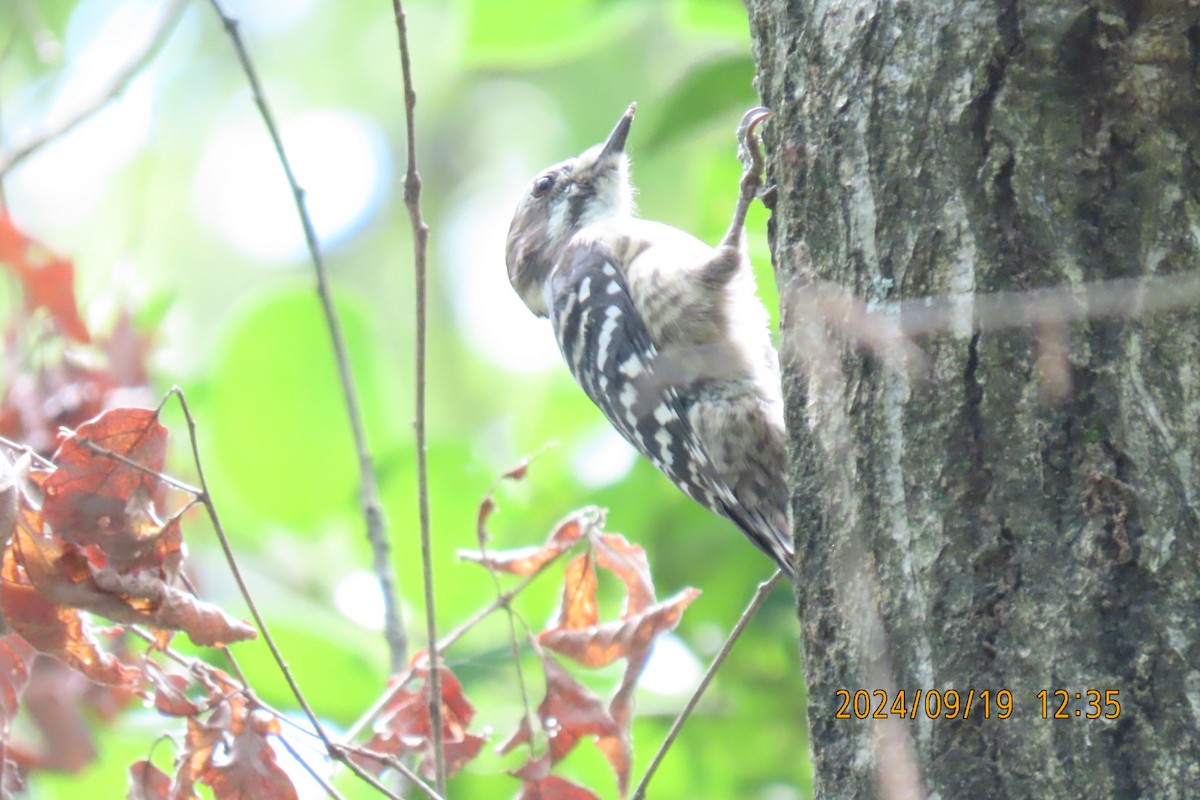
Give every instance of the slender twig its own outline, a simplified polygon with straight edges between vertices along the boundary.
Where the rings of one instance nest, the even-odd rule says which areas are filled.
[[[514,587],[493,600],[489,605],[479,610],[440,639],[438,643],[438,652],[445,652],[477,625],[494,612],[507,606],[550,566],[570,550],[563,550],[553,556]],[[410,667],[402,674],[394,679],[392,690],[381,695],[376,701],[349,729],[342,738],[348,742],[357,737],[365,728],[400,691],[411,677],[415,667],[428,663],[426,660]]]
[[[366,523],[367,536],[373,552],[374,568],[383,596],[385,637],[388,643],[392,673],[399,672],[407,661],[407,640],[400,615],[390,554],[390,547],[371,456],[367,443],[357,392],[340,323],[330,289],[327,272],[315,229],[307,209],[304,191],[299,185],[286,154],[278,128],[257,74],[239,31],[238,22],[226,14],[218,0],[209,1],[221,19],[232,43],[291,190],[317,279],[317,289],[332,344],[357,456],[361,483],[361,504]]]
[[[318,773],[284,736],[277,734],[276,739],[313,779],[320,785],[327,795],[338,800],[345,800],[343,796],[338,792],[326,778]]]
[[[131,57],[89,101],[70,111],[64,118],[52,123],[47,123],[46,127],[14,145],[0,152],[0,178],[4,177],[15,167],[42,147],[68,133],[120,95],[128,85],[149,63],[157,54],[172,32],[186,6],[187,0],[171,0],[164,9],[152,33],[139,49],[134,50]]]
[[[128,457],[96,443],[94,440],[85,437],[77,439],[78,444],[91,452],[121,463],[143,473],[153,476],[168,485],[197,497],[203,493],[201,488],[193,486],[171,476],[142,464]]]
[[[197,497],[205,507],[234,580],[272,655],[294,696],[327,750],[332,752],[334,745],[301,690],[259,611],[242,574],[209,491],[199,451],[196,423],[184,394],[178,386],[172,388],[167,395],[177,397],[188,428],[192,453],[200,490]]]
[[[510,649],[523,708],[523,719],[527,729],[532,731],[533,719],[517,638],[517,620],[519,616],[513,608],[511,602],[503,602],[503,608],[505,609],[509,627]],[[487,561],[487,536],[482,523],[477,531],[477,542],[480,549],[481,563],[487,570],[493,582],[497,599],[504,597],[504,591],[497,571]],[[504,479],[504,475],[493,482],[485,498],[485,503],[491,503],[496,490]],[[505,476],[525,472],[531,457],[514,470],[509,470]],[[531,762],[535,756],[533,738],[529,737],[526,743],[528,747]],[[522,618],[521,623],[528,633],[529,627]]]
[[[37,460],[42,466],[53,469],[57,467],[53,461],[39,454],[27,445],[18,443],[6,437],[0,436],[0,444],[9,449],[15,453],[29,454],[32,460]]]
[[[242,575],[208,488],[199,451],[196,423],[185,396],[179,387],[173,387],[168,394],[177,398],[188,427],[190,443],[199,483],[200,493],[197,498],[205,507],[235,582],[276,664],[300,707],[312,726],[312,730],[330,756],[343,764],[361,779],[369,783],[391,800],[404,800],[400,796],[390,791],[350,758],[343,747],[334,743],[307,701],[257,607]],[[440,800],[437,795],[430,795],[431,800]]]
[[[632,795],[633,800],[643,800],[648,784],[688,718],[699,702],[714,677],[742,633],[761,605],[784,574],[778,569],[772,577],[760,585],[702,678],[696,689],[679,714]]]
[[[220,646],[233,665],[242,688],[234,694],[244,695],[256,708],[260,708],[299,732],[309,736],[317,736],[314,732],[298,723],[287,715],[265,702],[254,693],[232,654],[226,647]],[[185,669],[194,676],[198,670],[214,668],[206,662],[198,658],[186,656],[169,647],[158,648],[158,639],[139,625],[127,626],[131,632],[158,649],[169,659]],[[279,739],[289,751],[335,800],[346,800],[340,793],[315,773],[312,767],[304,761],[283,737],[279,735]],[[212,707],[226,701],[231,695],[227,695]]]
[[[393,755],[381,753],[364,747],[347,745],[339,748],[345,750],[347,754],[356,754],[386,764],[397,771],[409,781],[416,785],[432,800],[445,800],[418,775],[398,758]]]
[[[446,768],[442,727],[440,679],[430,524],[426,443],[426,415],[427,249],[429,229],[422,216],[420,201],[421,180],[417,167],[415,132],[415,115],[416,95],[413,86],[406,17],[401,0],[392,0],[398,38],[404,94],[407,147],[407,160],[404,199],[409,215],[413,234],[416,318],[415,355],[415,427],[420,535],[425,601],[425,611],[430,667],[429,674],[429,703],[436,770],[436,783],[439,793],[445,794]]]

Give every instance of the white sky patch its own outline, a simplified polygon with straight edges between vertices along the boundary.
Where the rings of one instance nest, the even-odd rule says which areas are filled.
[[[534,318],[509,283],[505,258],[507,235],[516,205],[539,169],[567,154],[559,152],[564,129],[561,112],[551,98],[522,82],[498,78],[480,85],[462,99],[462,116],[473,121],[462,149],[462,169],[469,169],[474,180],[462,186],[447,207],[452,209],[444,222],[445,233],[434,253],[454,290],[449,295],[455,306],[458,326],[473,349],[492,363],[509,371],[532,372],[560,366],[562,361],[548,320]]]
[[[700,681],[703,671],[700,661],[678,636],[670,633],[656,640],[654,649],[638,682],[638,688],[657,694],[671,696],[685,696],[691,693]]]
[[[459,324],[471,346],[489,361],[508,370],[524,372],[540,371],[561,363],[561,358],[549,321],[535,317],[525,306],[509,283],[505,259],[507,233],[518,197],[528,178],[518,166],[512,165],[501,178],[487,185],[514,187],[512,192],[481,189],[479,194],[462,196],[449,206],[453,209],[445,223],[445,234],[438,249],[442,256],[443,267],[451,274],[450,284],[456,288],[451,294]]]
[[[55,94],[56,111],[75,108],[83,101],[96,96],[120,69],[128,64],[131,53],[150,40],[162,18],[165,5],[159,0],[83,0],[72,12],[64,36],[64,56],[70,66],[67,84],[58,88]]]
[[[228,14],[238,20],[239,24],[257,34],[270,35],[282,33],[304,20],[316,6],[316,0],[274,0],[267,2],[260,0],[226,0],[222,4]]]
[[[137,76],[116,99],[67,134],[26,160],[7,180],[6,188],[21,217],[45,220],[40,230],[71,229],[88,216],[106,198],[111,177],[143,148],[150,134],[153,118],[153,88],[157,69],[152,65]],[[41,81],[21,91],[5,105],[5,142],[16,147],[44,130],[57,128],[100,97],[114,74],[128,62],[130,51],[149,39],[162,16],[162,4],[148,0],[114,3],[109,0],[85,0],[71,16],[64,40],[65,70],[53,79]]]
[[[599,488],[613,484],[625,478],[634,465],[638,455],[636,450],[610,425],[606,424],[597,428],[574,449],[571,460],[572,470],[580,484],[588,488]]]
[[[197,172],[193,190],[194,203],[202,220],[241,250],[260,260],[290,263],[306,254],[303,232],[279,162],[257,115],[247,111],[247,117],[219,126],[209,140]],[[341,110],[318,110],[286,117],[280,124],[284,145],[305,197],[322,248],[332,247],[359,230],[384,199],[391,168],[385,139],[375,122]]]
[[[140,151],[148,137],[152,116],[152,79],[144,74],[130,85],[123,96],[61,138],[24,162],[7,180],[6,186],[14,206],[21,209],[21,218],[28,216],[46,221],[38,230],[73,228],[87,218],[106,197],[112,177]],[[24,141],[24,135],[9,137],[13,141]]]
[[[382,594],[378,581],[372,573],[365,571],[355,571],[341,578],[334,587],[333,596],[334,605],[339,612],[362,627],[373,630],[382,630],[384,625],[384,607]]]

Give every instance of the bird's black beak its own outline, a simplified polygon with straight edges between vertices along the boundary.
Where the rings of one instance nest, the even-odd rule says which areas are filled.
[[[605,142],[599,158],[602,160],[610,156],[623,152],[632,121],[636,112],[637,104],[635,102],[630,104],[626,111],[614,128]]]

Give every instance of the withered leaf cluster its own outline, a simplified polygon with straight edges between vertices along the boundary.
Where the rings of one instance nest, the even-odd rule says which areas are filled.
[[[459,553],[463,558],[483,564],[491,571],[527,577],[582,541],[586,549],[566,564],[558,613],[536,638],[546,685],[545,696],[536,710],[536,723],[545,742],[544,753],[532,757],[513,774],[524,782],[522,798],[568,799],[597,797],[588,790],[551,773],[555,765],[565,759],[581,740],[590,740],[603,753],[614,771],[621,797],[627,794],[632,763],[631,728],[634,690],[657,638],[677,627],[684,610],[700,593],[692,587],[658,602],[645,551],[618,534],[604,532],[600,526],[601,514],[595,508],[573,513],[555,527],[542,547],[503,551],[481,550]],[[570,673],[550,651],[588,668],[600,668],[625,658],[625,673],[606,703]],[[601,619],[597,569],[607,570],[624,584],[624,602],[615,619]],[[504,754],[539,738],[526,719],[500,749]],[[479,511],[479,536],[481,544],[487,543],[486,521],[495,506],[489,494]],[[523,477],[524,467],[517,473],[505,477]]]
[[[295,798],[290,781],[276,765],[266,736],[278,733],[278,721],[258,707],[246,689],[215,668],[196,662],[188,676],[165,673],[155,658],[179,630],[199,645],[222,645],[254,637],[255,629],[192,595],[181,579],[185,551],[180,519],[193,499],[174,489],[164,475],[168,433],[153,409],[120,406],[121,402],[146,393],[148,338],[136,333],[126,313],[106,336],[94,336],[79,314],[74,293],[72,264],[21,233],[4,214],[0,214],[0,264],[20,282],[26,305],[3,332],[5,378],[0,403],[0,434],[14,444],[0,448],[0,721],[4,757],[0,765],[0,798],[20,790],[28,770],[80,770],[96,755],[91,730],[80,711],[109,720],[138,696],[151,697],[160,713],[187,718],[187,734],[174,779],[165,779],[148,763],[131,768],[132,797],[194,798],[196,782],[208,784],[218,797]],[[12,723],[22,709],[42,736],[42,747],[11,740]],[[149,634],[151,646],[136,654],[130,646],[129,625]],[[102,630],[98,616],[116,625]]]

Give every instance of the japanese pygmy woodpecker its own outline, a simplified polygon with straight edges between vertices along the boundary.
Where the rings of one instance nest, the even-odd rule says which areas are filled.
[[[507,268],[512,287],[535,316],[549,317],[562,354],[575,379],[621,434],[690,497],[733,521],[752,542],[791,576],[793,570],[786,476],[785,432],[778,359],[769,337],[767,313],[758,297],[744,236],[745,211],[758,192],[762,162],[754,130],[770,112],[759,107],[747,113],[737,133],[745,169],[732,224],[715,249],[676,227],[635,217],[626,141],[637,106],[631,104],[606,140],[578,156],[546,168],[533,179],[517,208],[507,237]]]

